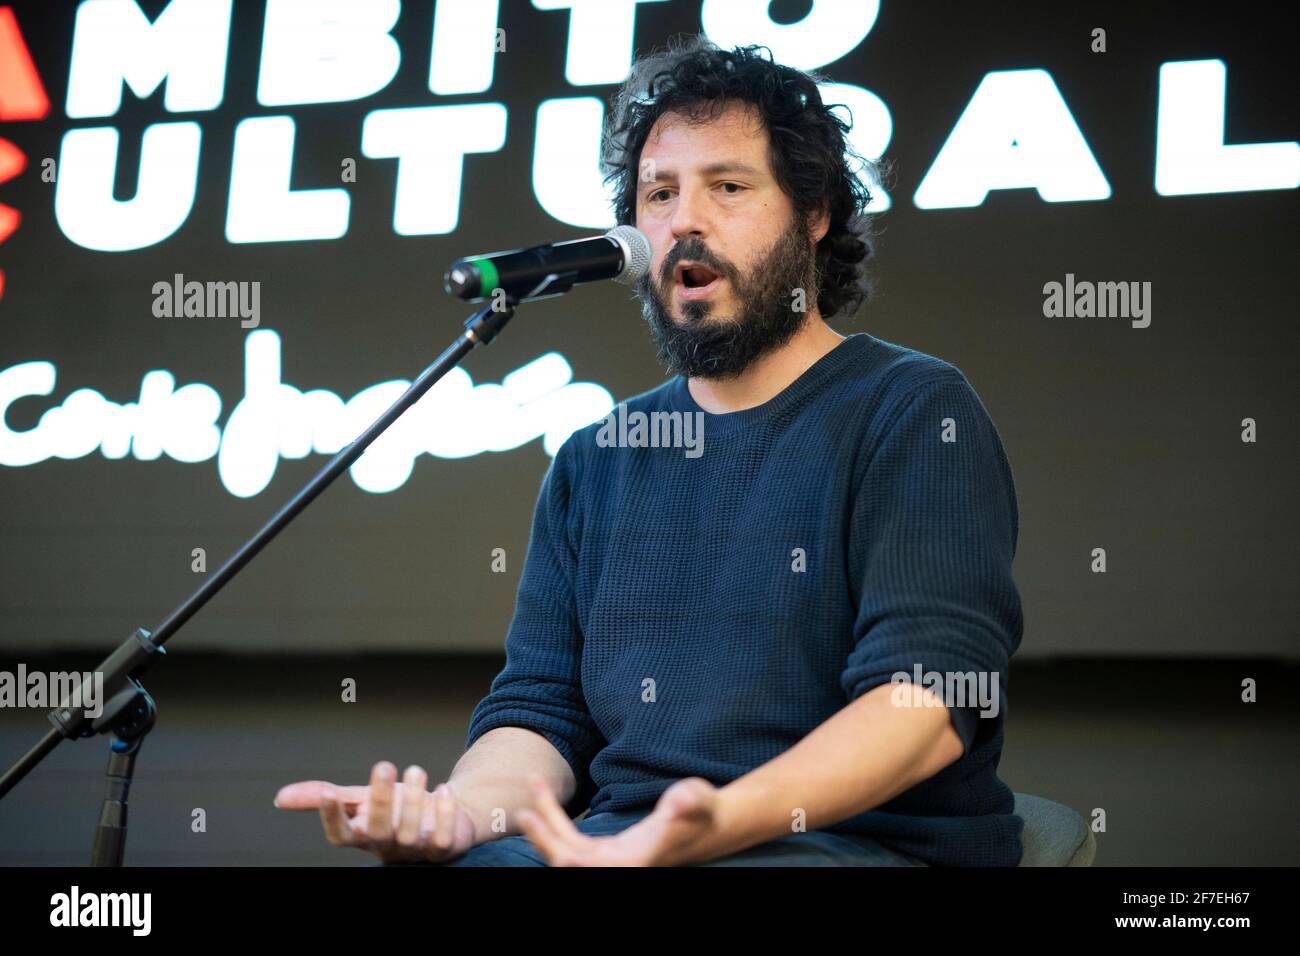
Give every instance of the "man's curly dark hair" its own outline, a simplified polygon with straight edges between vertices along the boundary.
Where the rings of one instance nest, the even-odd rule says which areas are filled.
[[[865,209],[873,195],[852,167],[856,162],[868,181],[878,181],[879,169],[851,149],[845,137],[851,126],[824,104],[817,86],[825,77],[774,63],[769,47],[747,46],[724,51],[701,35],[670,40],[667,50],[638,59],[613,99],[602,134],[602,164],[606,185],[613,190],[616,224],[635,224],[639,158],[656,119],[671,111],[697,123],[719,114],[727,101],[742,101],[756,106],[770,138],[769,163],[801,222],[826,208],[830,213],[829,229],[815,250],[817,307],[824,320],[841,313],[851,317],[873,289],[865,268],[874,251],[874,234]]]

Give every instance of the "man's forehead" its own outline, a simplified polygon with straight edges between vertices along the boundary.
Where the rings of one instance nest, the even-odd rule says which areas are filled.
[[[702,108],[702,112],[690,115],[675,111],[670,111],[657,118],[645,142],[648,149],[652,144],[683,140],[704,139],[718,139],[757,140],[759,146],[766,138],[766,132],[761,116],[752,104],[730,103],[722,107]]]
[[[652,158],[665,174],[675,174],[679,168],[688,171],[701,167],[707,173],[731,171],[757,176],[767,171],[767,136],[760,117],[752,108],[731,106],[722,112],[705,114],[699,117],[687,117],[677,113],[666,113],[657,120],[642,151],[642,161]]]

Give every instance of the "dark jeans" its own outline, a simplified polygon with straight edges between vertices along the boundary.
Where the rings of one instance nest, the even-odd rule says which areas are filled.
[[[870,837],[818,831],[791,834],[747,849],[735,854],[696,865],[707,866],[925,866],[923,861],[886,847]],[[540,850],[523,835],[512,835],[475,846],[458,858],[437,866],[547,866]],[[579,831],[592,836],[613,835],[635,823],[648,814],[649,809],[615,813],[603,812],[590,815],[575,824]]]

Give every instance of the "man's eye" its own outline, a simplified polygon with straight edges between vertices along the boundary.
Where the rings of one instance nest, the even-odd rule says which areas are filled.
[[[649,195],[646,199],[650,202],[655,202],[655,197],[663,194],[668,191],[661,189]]]
[[[734,195],[738,192],[744,189],[744,187],[737,183],[733,182],[726,182],[721,184],[722,186],[727,187],[735,187],[735,192],[731,192],[730,194]]]

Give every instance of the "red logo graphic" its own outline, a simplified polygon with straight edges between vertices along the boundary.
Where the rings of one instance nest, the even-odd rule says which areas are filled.
[[[11,7],[0,7],[0,122],[43,119],[49,112],[50,104]],[[19,148],[7,140],[0,138],[0,184],[20,175],[27,165],[26,157]],[[21,215],[18,210],[0,203],[0,244],[19,227]],[[4,292],[4,272],[0,269],[0,299]]]

